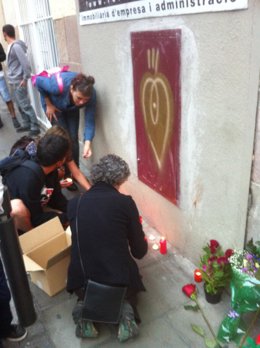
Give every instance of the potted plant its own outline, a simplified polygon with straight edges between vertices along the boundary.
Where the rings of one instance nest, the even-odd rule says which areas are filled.
[[[203,253],[200,258],[200,268],[202,275],[202,279],[204,282],[204,288],[206,299],[209,303],[217,303],[220,301],[222,293],[225,287],[228,286],[231,278],[231,266],[229,261],[229,257],[233,254],[233,250],[228,249],[224,252],[222,248],[217,240],[210,240],[208,244],[203,247]]]

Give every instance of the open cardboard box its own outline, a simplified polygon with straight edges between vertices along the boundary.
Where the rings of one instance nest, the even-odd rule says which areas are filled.
[[[30,272],[31,281],[35,284],[50,296],[54,295],[62,290],[66,287],[67,271],[70,259],[71,236],[69,232],[65,232],[58,217],[57,217],[25,233],[19,237],[20,242],[23,253],[23,255],[26,271]]]

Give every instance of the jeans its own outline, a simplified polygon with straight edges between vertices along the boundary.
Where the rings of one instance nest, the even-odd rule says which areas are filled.
[[[77,165],[78,167],[79,165],[79,141],[78,137],[79,125],[79,109],[73,108],[74,109],[70,109],[60,112],[62,113],[57,114],[57,117],[58,121],[53,123],[53,126],[55,123],[67,130],[71,139],[72,145],[72,155],[73,159]]]
[[[2,263],[0,258],[0,311],[1,315],[0,326],[0,339],[6,337],[10,332],[10,325],[12,321],[12,315],[10,307],[10,301],[11,297],[9,289],[7,285],[7,284],[3,267]]]
[[[16,84],[10,84],[10,88],[15,102],[21,114],[23,122],[23,127],[29,127],[31,131],[39,130],[39,124],[34,110],[31,104],[28,93],[28,89],[27,86],[21,86],[20,87],[18,83]]]
[[[7,86],[6,81],[4,76],[3,76],[1,77],[0,78],[0,93],[2,97],[5,102],[9,102],[11,99],[9,91]]]

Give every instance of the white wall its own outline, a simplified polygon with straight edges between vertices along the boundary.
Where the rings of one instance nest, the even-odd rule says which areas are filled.
[[[217,239],[226,247],[242,247],[244,239],[247,214],[247,207],[255,124],[255,116],[260,57],[259,32],[260,28],[260,2],[249,0],[249,10],[147,19],[82,26],[79,28],[81,52],[81,58],[85,73],[93,75],[96,79],[99,106],[97,124],[97,132],[94,142],[94,160],[108,152],[117,153],[127,160],[132,170],[132,176],[125,189],[132,194],[142,213],[155,228],[172,242],[174,247],[196,262],[202,245],[212,238]],[[181,74],[182,96],[182,116],[180,158],[181,180],[179,208],[175,206],[138,180],[137,175],[133,84],[130,33],[136,31],[171,29],[182,28],[182,70]]]
[[[50,7],[51,13],[53,20],[54,20],[68,16],[75,15],[76,9],[75,2],[70,0],[64,0],[60,1],[54,0],[49,0]]]

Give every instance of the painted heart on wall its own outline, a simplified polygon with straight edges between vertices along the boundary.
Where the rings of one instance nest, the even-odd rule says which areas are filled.
[[[166,76],[158,71],[159,59],[159,50],[147,50],[148,67],[150,71],[145,73],[142,78],[140,85],[140,98],[146,133],[158,167],[161,170],[163,166],[164,159],[168,149],[173,131],[174,123],[174,105],[172,93],[170,85]]]

